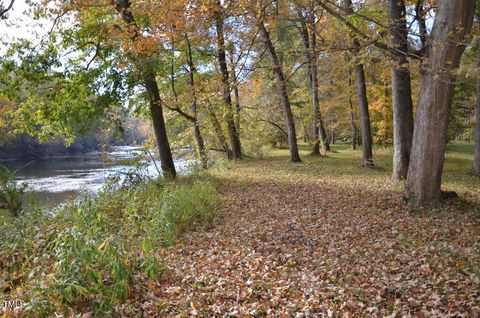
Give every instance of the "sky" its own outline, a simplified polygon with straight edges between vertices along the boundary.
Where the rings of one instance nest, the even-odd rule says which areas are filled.
[[[8,18],[4,20],[0,20],[0,54],[4,53],[9,44],[20,38],[27,39],[35,43],[40,41],[43,36],[48,33],[54,21],[44,19],[38,20],[34,20],[31,13],[29,13],[29,7],[26,3],[27,0],[15,0],[12,9],[8,13]],[[427,27],[430,31],[433,24],[433,18],[429,17],[427,20]],[[419,27],[414,23],[412,27],[414,31]],[[408,18],[409,22],[413,21],[410,15]],[[40,0],[29,0],[34,2]]]
[[[34,20],[28,12],[29,7],[26,3],[26,0],[15,0],[12,9],[7,14],[8,19],[0,20],[0,36],[1,42],[0,53],[4,51],[6,44],[11,43],[14,39],[23,38],[34,41],[40,41],[41,37],[47,33],[52,23],[51,21],[43,20]]]

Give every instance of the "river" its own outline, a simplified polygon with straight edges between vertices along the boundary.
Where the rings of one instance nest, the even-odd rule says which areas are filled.
[[[129,173],[136,172],[152,178],[159,177],[160,161],[151,159],[156,154],[149,155],[144,153],[141,147],[131,146],[117,146],[104,153],[92,153],[74,157],[50,158],[37,159],[30,161],[0,161],[0,163],[15,171],[15,177],[20,184],[24,182],[28,185],[25,203],[30,204],[33,198],[38,206],[53,208],[70,199],[74,198],[81,192],[97,193],[111,178],[116,177],[123,179]],[[185,174],[191,169],[192,161],[178,158],[175,162],[179,174]]]

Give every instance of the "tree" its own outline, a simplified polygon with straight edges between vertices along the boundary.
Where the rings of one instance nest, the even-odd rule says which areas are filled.
[[[148,56],[141,54],[139,56],[140,60],[137,64],[145,85],[145,88],[148,94],[150,106],[150,111],[160,156],[161,167],[166,178],[175,178],[176,172],[166,130],[165,121],[163,116],[162,103],[156,79],[156,74],[154,68],[150,68]],[[115,3],[115,8],[120,15],[127,28],[128,35],[133,44],[141,37],[134,17],[130,9],[131,5],[130,0],[117,0]]]
[[[357,89],[357,93],[360,111],[360,122],[362,138],[363,165],[366,167],[370,167],[374,165],[372,148],[373,144],[371,129],[369,109],[368,108],[368,103],[366,86],[366,82],[364,66],[359,60],[360,50],[360,44],[358,40],[355,36],[352,41],[352,52],[356,60],[355,63],[355,80]],[[350,16],[354,13],[352,1],[350,0],[344,0],[345,9]]]
[[[185,38],[187,46],[187,59],[189,79],[189,84],[191,89],[192,99],[192,106],[194,130],[194,134],[196,141],[198,154],[204,168],[207,168],[208,161],[204,141],[200,130],[200,126],[198,120],[198,103],[195,82],[195,78],[196,68],[193,59],[192,49],[189,38],[187,34],[185,34]]]
[[[225,42],[224,35],[224,20],[222,6],[220,1],[217,1],[214,12],[216,32],[218,56],[219,67],[222,75],[223,91],[223,97],[224,103],[227,108],[227,112],[226,117],[233,158],[239,159],[242,157],[240,140],[234,120],[233,109],[231,94],[230,75],[227,67]]]
[[[480,176],[480,78],[478,78],[476,86],[476,112],[475,110],[476,115],[475,138],[475,153],[473,171],[474,175]],[[480,36],[477,40],[478,49],[477,47],[477,69],[480,69]]]
[[[237,64],[235,60],[235,47],[234,45],[231,41],[229,44],[229,48],[231,75],[233,90],[235,98],[235,123],[237,136],[240,138],[240,118],[241,108],[240,101],[239,86],[238,79],[236,71],[236,64]]]
[[[408,53],[408,33],[406,23],[406,9],[404,0],[389,0],[389,31],[391,38],[391,47],[394,48],[392,55],[393,64],[391,69],[392,75],[393,113],[394,136],[393,139],[394,144],[393,167],[392,179],[397,180],[406,179],[408,170],[413,134],[413,117],[412,94],[409,64],[407,57]]]
[[[416,206],[435,207],[439,206],[441,198],[441,187],[442,171],[446,146],[448,124],[453,96],[455,79],[454,70],[458,68],[461,57],[465,49],[465,39],[472,27],[475,8],[475,1],[467,0],[458,0],[453,2],[449,0],[438,0],[434,25],[430,39],[428,40],[427,53],[422,65],[422,74],[418,107],[415,121],[412,150],[410,158],[410,164],[407,177],[406,198]]]
[[[0,19],[5,19],[8,12],[9,11],[13,8],[13,5],[15,0],[8,0],[6,1],[0,1]]]
[[[349,117],[351,129],[352,137],[352,150],[356,150],[357,149],[358,129],[356,124],[354,108],[353,109],[352,92],[351,94],[353,84],[352,81],[352,73],[349,67],[348,74],[348,95],[349,113]]]
[[[305,14],[303,8],[297,5],[297,12],[300,22],[300,28],[305,51],[305,55],[309,78],[313,105],[313,119],[312,117],[313,135],[314,143],[311,152],[312,155],[320,155],[320,141],[325,151],[330,151],[330,146],[321,114],[320,107],[318,77],[318,58],[315,22],[315,7],[312,3]]]
[[[290,153],[290,160],[293,162],[300,162],[301,160],[298,151],[297,139],[294,119],[289,98],[285,76],[275,48],[271,40],[269,31],[266,28],[264,21],[264,9],[262,8],[257,17],[257,23],[260,33],[263,38],[272,66],[273,73],[275,74],[277,90],[280,98],[280,104],[284,113],[284,117],[287,128]]]

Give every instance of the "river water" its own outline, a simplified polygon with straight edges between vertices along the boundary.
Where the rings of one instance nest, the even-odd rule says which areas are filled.
[[[159,177],[160,161],[151,159],[157,154],[149,155],[143,152],[141,147],[127,146],[118,146],[105,153],[92,153],[80,156],[70,157],[37,159],[30,161],[6,161],[0,163],[15,171],[15,177],[19,183],[26,182],[28,186],[26,200],[27,205],[33,198],[38,206],[53,207],[77,196],[81,192],[97,193],[112,177],[117,177],[121,180],[129,173],[138,173],[153,178]],[[186,174],[191,168],[192,162],[185,159],[179,159],[174,161],[179,174]]]

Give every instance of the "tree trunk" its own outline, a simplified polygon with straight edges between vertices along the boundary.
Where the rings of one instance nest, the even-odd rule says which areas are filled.
[[[317,135],[325,151],[330,151],[330,147],[324,125],[320,110],[319,92],[318,75],[318,68],[317,61],[318,61],[316,49],[316,41],[315,30],[312,29],[310,39],[310,47],[312,51],[311,70],[312,73],[311,78],[312,94],[314,109],[314,130],[317,130]]]
[[[231,147],[232,147],[233,158],[239,159],[242,157],[240,140],[238,136],[234,119],[232,102],[230,88],[230,82],[226,59],[224,32],[224,22],[221,10],[221,4],[218,0],[218,9],[215,13],[215,21],[217,37],[218,55],[218,59],[220,70],[222,75],[223,93],[223,99],[227,110],[227,114],[226,118]]]
[[[374,166],[372,148],[373,142],[371,132],[370,120],[366,88],[366,84],[364,68],[363,64],[357,64],[355,67],[357,92],[360,110],[360,122],[362,137],[363,166],[368,167]]]
[[[209,111],[209,116],[214,127],[215,132],[217,136],[217,138],[223,150],[226,154],[229,160],[233,159],[233,154],[228,144],[219,121],[218,120],[218,119],[213,111]]]
[[[355,124],[355,121],[352,106],[352,102],[350,99],[350,121],[352,133],[352,145],[351,143],[352,150],[356,150],[357,148],[357,128]]]
[[[441,182],[447,136],[447,131],[454,91],[454,70],[458,68],[460,60],[465,48],[465,38],[472,28],[475,5],[475,1],[469,0],[438,0],[434,24],[426,58],[422,67],[422,77],[420,87],[419,103],[415,120],[413,143],[407,179],[406,195],[408,200],[416,206],[429,207],[439,207],[441,196]]]
[[[200,127],[197,120],[194,124],[194,134],[197,146],[197,152],[202,164],[202,168],[207,169],[208,167],[208,160],[207,156],[204,141],[201,133]]]
[[[351,131],[352,129],[352,150],[356,150],[357,148],[358,136],[357,137],[358,132],[358,129],[356,123],[355,114],[353,106],[352,93],[352,73],[350,67],[348,69],[348,99],[350,112],[349,112]]]
[[[477,92],[476,101],[476,117],[475,140],[475,151],[474,164],[473,171],[474,175],[480,176],[480,80],[478,78],[476,88]],[[477,62],[477,69],[480,69],[480,39],[478,39],[478,43]]]
[[[301,160],[298,151],[297,139],[296,135],[294,117],[291,109],[291,105],[289,100],[285,77],[274,47],[269,34],[262,20],[258,22],[259,29],[264,39],[270,59],[272,63],[272,68],[276,78],[276,82],[278,93],[279,91],[281,105],[283,110],[288,133],[288,140],[290,152],[290,160],[293,162],[300,162]]]
[[[309,132],[308,133],[307,125],[304,124],[302,120],[303,131],[304,129],[304,134],[303,141],[306,143],[310,141]]]
[[[307,20],[299,8],[297,8],[298,14],[301,25],[301,30],[305,51],[305,55],[307,62],[307,68],[309,76],[310,86],[313,104],[313,110],[312,127],[314,143],[311,152],[312,155],[320,155],[320,143],[321,143],[325,151],[331,151],[330,146],[321,114],[320,110],[318,80],[318,68],[317,63],[318,59],[316,49],[316,37],[314,27],[312,20],[315,17],[311,16]]]
[[[356,78],[355,79],[360,111],[360,123],[362,138],[363,165],[366,167],[370,167],[374,166],[372,147],[373,145],[368,104],[364,66],[363,64],[357,61],[355,67]],[[355,37],[352,42],[353,47],[352,51],[355,57],[358,58],[360,48],[360,44]],[[348,14],[354,14],[352,0],[344,0],[345,8]]]
[[[204,142],[198,121],[197,102],[197,96],[196,91],[194,74],[196,69],[193,60],[193,56],[190,43],[189,38],[186,33],[185,36],[187,47],[187,63],[189,67],[189,84],[191,89],[192,97],[192,108],[193,116],[195,120],[193,124],[194,124],[194,134],[197,146],[197,152],[202,164],[202,168],[208,168],[208,160]]]
[[[234,53],[234,47],[233,43],[231,44],[230,61],[232,78],[232,82],[233,90],[235,98],[235,111],[236,109],[235,118],[235,122],[237,134],[240,139],[240,115],[241,109],[239,93],[238,85],[238,81],[236,71]]]
[[[350,113],[350,122],[352,133],[352,150],[356,150],[357,148],[357,138],[358,140],[357,131],[358,131],[355,122],[355,118],[353,108],[353,104],[351,96],[349,99]]]
[[[149,98],[150,110],[159,152],[162,170],[165,178],[176,178],[176,172],[169,143],[164,119],[163,115],[162,104],[156,79],[155,72],[140,65],[139,69],[143,77],[144,82]],[[123,21],[131,30],[129,35],[132,43],[135,43],[141,35],[138,31],[135,19],[130,9],[131,1],[127,0],[115,1],[115,8],[120,15]],[[148,57],[140,55],[141,58],[148,59]]]
[[[144,74],[145,81],[145,85],[149,98],[151,116],[160,156],[161,167],[165,178],[169,179],[176,177],[176,171],[167,135],[165,123],[163,115],[162,104],[160,97],[157,83],[154,74],[149,71]]]
[[[393,168],[392,178],[395,180],[401,180],[406,179],[408,171],[409,161],[413,135],[413,112],[411,82],[409,66],[407,57],[408,51],[408,33],[406,25],[406,9],[404,0],[389,0],[389,6],[390,32],[392,47],[396,50],[392,57],[393,61],[392,70],[393,117],[394,133],[393,139],[394,143]]]

